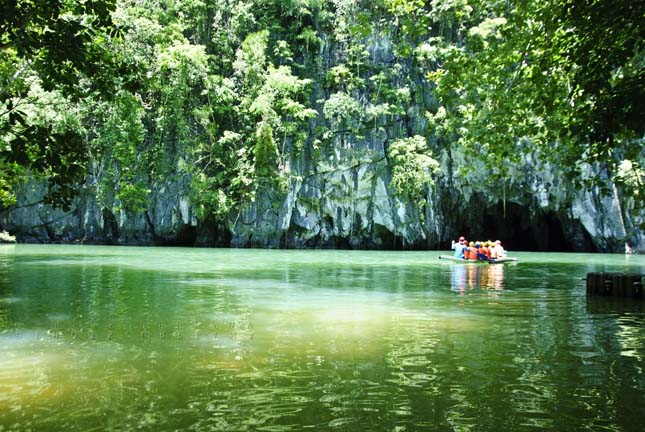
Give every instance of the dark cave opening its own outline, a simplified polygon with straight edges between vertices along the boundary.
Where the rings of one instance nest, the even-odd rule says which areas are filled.
[[[195,226],[189,225],[182,225],[179,229],[177,233],[175,241],[166,242],[166,246],[173,246],[190,247],[194,246],[197,238],[197,230]]]
[[[556,252],[573,252],[575,249],[573,239],[568,239],[561,221],[554,212],[546,212],[531,216],[527,208],[513,203],[506,203],[506,207],[501,203],[496,206],[489,208],[485,211],[480,230],[469,230],[464,227],[464,233],[468,233],[470,237],[466,236],[468,240],[501,240],[506,250],[523,251]]]

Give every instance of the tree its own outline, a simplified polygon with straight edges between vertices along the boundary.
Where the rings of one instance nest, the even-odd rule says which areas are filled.
[[[450,50],[431,77],[437,85],[437,94],[447,114],[437,126],[456,134],[463,145],[483,155],[494,165],[516,158],[528,151],[537,151],[566,170],[572,180],[578,178],[585,166],[599,162],[612,171],[622,160],[637,161],[642,158],[642,139],[645,132],[645,108],[641,102],[645,97],[645,69],[642,62],[645,49],[645,4],[627,1],[609,2],[598,1],[550,0],[542,2],[520,0],[513,3],[505,10],[496,9],[478,25],[471,28],[465,46]],[[528,138],[533,145],[525,147],[523,138]]]
[[[33,83],[38,83],[46,90],[58,90],[72,99],[78,99],[93,91],[109,94],[116,64],[110,45],[116,29],[112,22],[111,13],[115,8],[115,0],[62,1],[2,0],[0,6],[0,114],[0,206],[14,203],[13,187],[20,181],[19,174],[28,168],[32,173],[46,176],[50,188],[46,200],[67,209],[74,196],[74,190],[84,177],[85,152],[83,138],[71,129],[55,131],[51,124],[31,123],[22,107],[28,100],[28,93]],[[78,84],[88,77],[84,85]]]
[[[398,195],[404,198],[422,208],[427,204],[426,195],[426,189],[434,184],[433,176],[440,170],[439,162],[434,159],[428,150],[425,137],[415,135],[415,136],[397,140],[389,146],[387,154],[392,173],[391,184]]]

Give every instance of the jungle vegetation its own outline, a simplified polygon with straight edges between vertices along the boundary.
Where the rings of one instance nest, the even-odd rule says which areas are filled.
[[[2,0],[0,22],[0,206],[8,207],[16,203],[16,188],[28,178],[39,177],[49,184],[45,201],[67,209],[80,190],[91,190],[102,204],[145,213],[151,183],[174,175],[189,179],[192,198],[202,219],[222,220],[253,198],[261,187],[284,191],[293,179],[292,161],[304,154],[314,161],[328,150],[378,132],[387,136],[387,153],[394,190],[407,198],[420,201],[438,173],[437,154],[457,147],[480,159],[497,179],[529,152],[560,166],[573,184],[604,184],[609,180],[617,183],[641,202],[645,201],[643,140],[645,126],[645,3],[623,0],[219,0]]]

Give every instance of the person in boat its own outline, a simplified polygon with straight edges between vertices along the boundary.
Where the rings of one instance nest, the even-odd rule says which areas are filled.
[[[491,260],[496,258],[495,247],[494,249],[495,243],[489,240],[487,242],[489,257]]]
[[[497,252],[495,247],[495,243],[491,241],[488,241],[488,247],[490,255],[490,259],[493,260],[497,259]]]
[[[503,248],[500,240],[496,240],[495,243],[494,249],[496,257],[497,258],[503,258],[506,256],[506,252],[504,248]]]
[[[488,261],[490,261],[491,257],[490,247],[489,246],[489,242],[487,241],[483,241],[482,244],[482,248],[483,252],[486,256]]]
[[[489,259],[484,250],[483,243],[478,242],[476,243],[475,244],[475,250],[476,248],[475,255],[477,260],[488,261],[489,261]]]
[[[473,241],[471,241],[468,246],[470,246],[465,250],[464,255],[465,259],[470,260],[476,260],[477,258],[477,250]]]
[[[467,247],[466,241],[464,237],[462,235],[457,242],[452,241],[451,248],[455,251],[454,253],[454,257],[461,259],[465,259],[464,252]]]

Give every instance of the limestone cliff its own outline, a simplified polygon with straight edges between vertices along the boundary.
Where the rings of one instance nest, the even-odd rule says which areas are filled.
[[[259,191],[256,201],[245,206],[229,218],[227,227],[197,220],[190,201],[187,181],[175,181],[153,186],[147,212],[131,215],[116,208],[101,208],[89,193],[82,193],[72,210],[66,213],[38,202],[45,190],[35,181],[26,186],[15,209],[2,211],[0,227],[14,233],[20,242],[68,242],[143,245],[157,244],[242,247],[434,249],[445,248],[451,239],[461,234],[473,239],[501,238],[510,249],[623,252],[626,240],[637,250],[643,250],[645,243],[640,225],[644,220],[629,215],[629,202],[621,199],[618,189],[613,186],[607,196],[597,189],[575,191],[558,181],[557,173],[548,171],[534,172],[524,171],[524,175],[508,179],[505,185],[486,186],[481,178],[485,173],[474,174],[464,179],[449,169],[447,155],[443,159],[442,172],[427,198],[428,205],[424,215],[420,215],[416,207],[398,198],[390,186],[390,172],[383,148],[378,146],[360,158],[351,157],[351,152],[311,171],[304,170],[308,161],[303,157],[296,168],[303,171],[289,185],[286,194],[270,190]]]
[[[501,239],[509,249],[622,252],[627,241],[636,250],[645,251],[642,207],[622,196],[621,191],[609,181],[609,194],[597,188],[577,190],[567,181],[558,167],[540,161],[537,156],[527,155],[522,163],[512,166],[503,180],[492,181],[482,161],[461,151],[455,143],[437,141],[424,114],[435,104],[430,85],[409,59],[393,69],[393,47],[386,29],[384,34],[374,33],[364,39],[369,67],[389,68],[393,98],[403,95],[396,110],[354,121],[348,131],[340,129],[325,114],[320,100],[328,100],[333,90],[316,84],[310,100],[320,115],[311,121],[310,129],[325,128],[328,132],[315,150],[314,137],[309,137],[302,152],[286,155],[291,169],[286,190],[260,187],[253,202],[242,203],[223,221],[199,220],[191,199],[190,180],[177,171],[163,181],[148,185],[150,191],[144,211],[131,213],[121,210],[116,202],[100,203],[89,182],[81,191],[71,211],[64,212],[42,204],[44,186],[35,180],[22,185],[16,207],[0,211],[0,230],[7,230],[23,242],[68,242],[143,245],[161,244],[235,247],[441,249],[460,234],[472,239]],[[392,171],[387,149],[394,139],[414,135],[425,136],[441,166],[433,185],[428,188],[423,209],[399,196],[391,185]],[[338,63],[339,54],[332,38],[321,37],[319,69],[312,76],[323,76]],[[358,89],[350,92],[366,113],[383,105],[381,95]],[[177,154],[168,154],[168,159],[184,157]],[[167,166],[178,165],[171,160]]]

